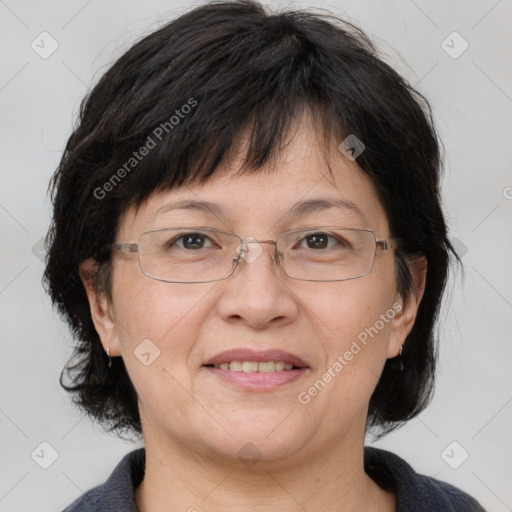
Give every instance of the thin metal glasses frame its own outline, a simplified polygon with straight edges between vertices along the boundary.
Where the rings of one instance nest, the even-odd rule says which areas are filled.
[[[297,229],[281,233],[276,240],[256,240],[251,237],[247,237],[244,239],[237,235],[228,231],[211,228],[192,226],[193,227],[173,228],[160,228],[144,232],[140,235],[137,243],[113,243],[110,247],[121,252],[129,254],[134,253],[138,254],[139,266],[144,275],[150,278],[164,282],[186,284],[205,283],[218,281],[226,279],[232,275],[237,267],[242,257],[240,252],[233,255],[233,265],[231,271],[226,275],[220,278],[203,281],[175,281],[158,278],[149,275],[144,272],[141,264],[139,250],[139,244],[142,237],[148,233],[165,231],[170,230],[183,230],[189,232],[196,230],[221,233],[235,237],[239,240],[239,244],[250,243],[261,243],[273,244],[275,247],[275,252],[272,258],[274,263],[278,263],[285,274],[292,279],[304,281],[321,282],[330,282],[350,280],[360,278],[370,274],[373,269],[377,248],[381,247],[382,251],[387,251],[396,248],[400,246],[400,240],[395,238],[381,239],[377,239],[373,231],[364,229],[348,228],[340,226],[323,226],[308,228]],[[307,232],[315,232],[329,229],[335,229],[349,231],[354,231],[371,233],[375,242],[375,250],[373,255],[371,268],[367,273],[353,277],[341,279],[306,279],[293,277],[288,274],[281,264],[281,255],[277,251],[277,242],[283,236],[294,233]]]

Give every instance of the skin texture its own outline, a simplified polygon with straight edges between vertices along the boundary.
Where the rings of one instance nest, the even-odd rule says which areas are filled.
[[[95,293],[92,284],[84,279],[96,328],[105,347],[113,357],[122,357],[138,394],[146,451],[146,475],[136,494],[139,511],[167,510],[234,511],[260,510],[271,511],[394,511],[394,496],[378,487],[363,471],[363,445],[368,404],[386,360],[397,355],[413,325],[423,291],[426,263],[413,267],[416,292],[404,299],[397,292],[393,251],[377,251],[373,272],[362,278],[338,282],[308,282],[289,279],[272,260],[274,246],[263,243],[264,253],[252,263],[241,262],[231,277],[222,281],[196,284],[167,283],[148,278],[140,270],[136,255],[113,252],[113,304]],[[333,224],[375,231],[377,239],[390,238],[387,218],[369,178],[332,143],[326,150],[310,122],[296,124],[274,167],[270,165],[258,172],[237,177],[233,174],[248,138],[244,135],[210,182],[154,194],[137,212],[130,208],[120,219],[117,242],[137,242],[139,235],[150,229],[179,226],[209,226],[260,240],[275,239],[280,233],[294,229]],[[307,362],[311,370],[299,380],[269,392],[242,391],[212,375],[200,365],[215,354],[232,348],[283,349],[298,355]],[[308,405],[299,404],[296,396],[310,387],[346,351],[361,332],[398,302],[403,307]],[[345,199],[357,205],[364,217],[347,210],[329,209],[293,219],[283,216],[296,201],[320,197]],[[223,215],[177,210],[154,216],[156,210],[171,201],[186,198],[208,200],[222,206]],[[160,348],[160,356],[147,367],[134,356],[135,348],[147,337]],[[242,462],[237,453],[250,441],[262,457],[250,467]],[[81,269],[91,268],[95,262],[87,259]],[[326,156],[335,178],[327,169]]]

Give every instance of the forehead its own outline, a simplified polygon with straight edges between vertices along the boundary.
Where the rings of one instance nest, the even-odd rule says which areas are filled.
[[[273,161],[258,170],[246,170],[240,173],[248,137],[243,133],[212,177],[205,183],[197,183],[154,193],[137,210],[130,208],[120,218],[119,236],[134,236],[147,230],[195,222],[197,226],[205,223],[223,229],[236,230],[241,228],[254,229],[267,235],[269,228],[279,230],[298,227],[300,223],[324,219],[330,223],[336,222],[351,227],[383,231],[387,229],[386,214],[378,198],[371,178],[353,161],[348,160],[339,150],[337,141],[327,144],[317,136],[315,129],[304,122],[294,130],[293,134]]]

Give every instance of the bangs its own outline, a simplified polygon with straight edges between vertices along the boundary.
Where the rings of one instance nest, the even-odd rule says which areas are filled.
[[[183,127],[191,141],[184,145],[182,139],[175,141],[170,135],[156,145],[151,153],[139,163],[129,179],[131,183],[119,188],[119,194],[127,200],[127,205],[134,206],[136,210],[153,193],[177,188],[195,183],[206,183],[218,172],[218,168],[227,164],[231,167],[234,158],[238,167],[233,170],[237,176],[249,172],[256,172],[265,166],[276,169],[278,156],[294,133],[302,123],[307,123],[323,146],[325,157],[329,152],[329,145],[338,145],[342,138],[340,126],[334,124],[332,118],[323,107],[298,103],[290,106],[288,111],[268,105],[257,105],[248,117],[240,116],[230,120],[229,125],[219,123],[218,129],[205,130],[203,123],[191,121],[191,126]],[[154,130],[146,138],[146,144],[152,145],[155,139]],[[130,189],[135,193],[127,198]]]
[[[114,201],[122,202],[124,208],[132,205],[136,208],[154,192],[171,189],[195,182],[204,183],[215,174],[218,167],[238,146],[239,138],[243,135],[248,141],[240,172],[259,169],[276,158],[294,126],[306,117],[312,121],[316,134],[326,147],[330,144],[338,145],[348,134],[361,131],[354,120],[362,117],[345,105],[361,105],[355,101],[355,93],[349,85],[336,84],[335,96],[341,101],[333,101],[333,91],[328,89],[332,80],[321,72],[324,66],[314,48],[293,35],[283,38],[267,29],[268,35],[258,33],[258,58],[256,62],[244,56],[254,52],[255,42],[245,35],[234,35],[229,43],[220,44],[219,40],[211,40],[190,68],[190,62],[184,62],[182,70],[172,55],[166,55],[166,67],[156,80],[144,67],[135,67],[129,92],[116,91],[116,96],[125,96],[125,100],[108,105],[97,129],[105,132],[101,161],[97,162],[92,190],[90,182],[88,193],[110,181],[113,186],[108,195]],[[193,80],[178,79],[188,74],[194,76]],[[216,72],[211,76],[211,62],[215,62]]]

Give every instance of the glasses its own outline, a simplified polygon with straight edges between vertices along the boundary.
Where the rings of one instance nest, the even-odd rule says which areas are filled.
[[[385,251],[398,247],[398,239],[377,240],[373,231],[338,227],[319,227],[289,231],[278,236],[276,240],[256,240],[250,237],[243,239],[233,233],[211,228],[161,228],[142,233],[137,243],[115,243],[110,247],[125,253],[138,253],[139,264],[142,271],[149,278],[172,283],[202,283],[222,280],[232,275],[241,259],[252,264],[263,252],[262,244],[275,244],[275,252],[271,259],[280,265],[284,273],[290,278],[308,281],[339,281],[359,278],[369,274],[373,268],[377,247]]]

